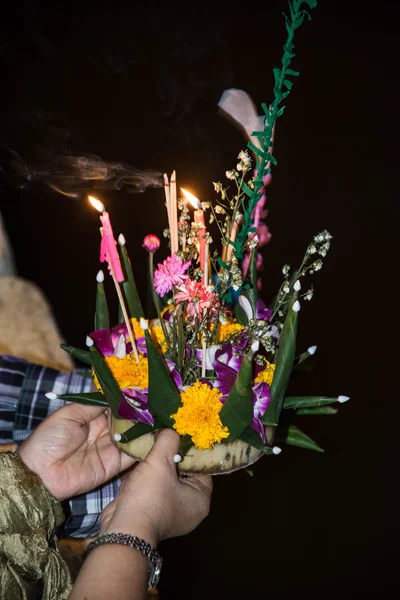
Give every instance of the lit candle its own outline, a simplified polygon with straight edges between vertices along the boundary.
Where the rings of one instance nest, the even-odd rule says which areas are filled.
[[[108,263],[109,269],[115,285],[119,301],[124,318],[132,348],[136,361],[139,362],[139,358],[132,329],[127,312],[119,283],[124,280],[124,277],[117,249],[109,216],[105,209],[104,205],[98,200],[89,195],[89,200],[94,207],[101,213],[100,219],[103,226],[100,229],[102,237],[100,252],[100,261],[104,263],[105,259]]]
[[[207,285],[205,280],[206,264],[206,249],[207,245],[206,236],[207,232],[205,224],[204,212],[201,208],[201,204],[198,198],[197,199],[194,195],[182,188],[180,188],[182,192],[186,198],[192,205],[195,209],[194,214],[194,221],[197,226],[198,231],[199,245],[200,268],[203,272],[203,284]]]
[[[109,269],[117,281],[120,282],[124,280],[124,277],[117,249],[109,216],[102,202],[93,197],[89,196],[89,200],[94,207],[101,213],[100,218],[103,227],[101,228],[102,238],[100,250],[100,262],[108,262]]]

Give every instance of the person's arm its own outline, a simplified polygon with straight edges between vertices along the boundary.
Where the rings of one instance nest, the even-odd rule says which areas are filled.
[[[161,431],[153,448],[145,460],[124,477],[119,496],[103,510],[100,536],[105,533],[125,533],[143,539],[155,549],[162,539],[186,534],[194,529],[208,514],[212,489],[212,478],[207,476],[190,477],[184,480],[178,477],[174,458],[179,446],[179,436],[171,428]],[[146,595],[148,576],[148,563],[146,558],[133,548],[111,544],[96,547],[86,560],[75,583],[69,600],[103,600],[113,597],[123,600],[142,600]]]
[[[42,590],[41,598],[55,597],[52,592],[57,591],[57,600],[64,600],[68,598],[71,587],[71,582],[67,566],[58,552],[54,529],[64,521],[64,517],[61,505],[47,491],[38,476],[27,468],[17,454],[2,454],[0,456],[0,596],[12,600],[37,597],[38,590]]]

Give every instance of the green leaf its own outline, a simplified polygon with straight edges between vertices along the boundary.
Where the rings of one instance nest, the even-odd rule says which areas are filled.
[[[264,444],[259,435],[250,427],[248,427],[238,436],[240,440],[250,445],[259,450],[261,450],[266,453],[271,450],[272,453],[272,448],[270,448]]]
[[[67,394],[59,395],[58,398],[63,400],[77,403],[90,406],[100,406],[106,408],[109,406],[103,394],[99,392],[95,393],[85,393]]]
[[[168,427],[173,427],[174,421],[170,415],[176,413],[181,404],[180,393],[176,387],[163,356],[158,352],[150,335],[147,329],[145,331],[147,352],[148,358],[149,383],[148,402],[148,406],[151,413],[159,419],[162,424]]]
[[[60,347],[67,352],[74,358],[90,366],[92,366],[91,358],[90,355],[90,351],[86,350],[79,349],[63,343],[62,344],[61,342]]]
[[[247,145],[247,147],[251,150],[258,156],[262,158],[263,158],[263,152],[260,148],[256,146],[250,141],[249,141]],[[252,192],[253,194],[253,191]]]
[[[295,360],[295,364],[296,366],[299,365],[305,361],[310,357],[313,355],[307,351],[298,356]]]
[[[186,455],[187,455],[189,451],[193,446],[194,445],[192,439],[190,435],[184,435],[180,437],[179,452],[183,459]]]
[[[102,356],[93,345],[90,349],[90,354],[93,368],[99,382],[101,388],[114,417],[116,418],[120,418],[118,414],[122,393],[112,374]]]
[[[104,329],[108,329],[110,326],[109,319],[109,315],[106,296],[103,283],[97,283],[96,303],[95,320],[94,324],[95,330]]]
[[[247,196],[252,196],[253,192],[253,191],[243,180],[241,183],[241,187],[244,192],[245,192]]]
[[[320,452],[324,452],[323,448],[322,448],[308,436],[297,427],[293,425],[290,425],[287,430],[283,432],[277,431],[277,438],[282,440],[286,444],[295,446]]]
[[[284,399],[283,406],[284,409],[290,409],[307,408],[318,407],[328,405],[337,402],[337,397],[311,396],[307,397],[301,396],[297,397],[293,397],[289,396]]]
[[[297,294],[293,294],[292,301],[286,317],[279,341],[279,345],[276,357],[276,364],[274,376],[271,387],[271,401],[262,420],[263,424],[277,425],[282,407],[287,387],[293,367],[295,356],[296,335],[297,331],[298,313],[294,312],[292,308],[294,303],[297,299]]]
[[[316,7],[317,5],[317,0],[303,0],[303,3],[306,3],[311,9]]]
[[[218,257],[217,261],[219,265],[226,269],[226,270],[230,270],[230,266],[219,257]]]
[[[337,413],[338,409],[328,406],[323,406],[319,407],[313,408],[308,408],[298,409],[295,413],[300,416],[325,415],[332,415]]]
[[[139,297],[128,254],[125,244],[124,246],[119,246],[119,250],[123,271],[125,276],[125,280],[122,284],[122,292],[127,305],[127,309],[130,317],[133,318],[139,319],[144,316],[144,311]]]
[[[120,443],[127,443],[141,436],[154,431],[159,428],[155,424],[153,425],[139,422],[127,430],[122,434],[121,433],[121,438]]]
[[[285,85],[289,91],[290,89],[291,91],[293,84],[293,82],[289,81],[291,80],[285,79],[284,78],[283,85]]]
[[[285,71],[286,74],[288,75],[295,76],[299,76],[299,71],[297,71],[287,68]]]
[[[230,436],[226,438],[226,442],[234,440],[251,424],[253,417],[252,386],[252,361],[249,356],[245,356],[238,374],[232,389],[223,406],[220,413],[220,417],[223,424],[228,427]]]

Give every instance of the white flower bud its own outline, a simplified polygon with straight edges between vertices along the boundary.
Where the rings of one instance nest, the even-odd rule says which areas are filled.
[[[173,459],[175,464],[177,464],[181,462],[182,460],[182,458],[180,454],[175,454],[177,455],[174,455]]]
[[[55,393],[53,392],[49,392],[45,394],[46,398],[47,398],[52,401],[52,400],[56,400],[58,397],[59,396]]]
[[[317,346],[315,345],[310,347],[309,347],[307,351],[310,355],[314,355],[317,349]]]
[[[113,436],[114,441],[119,442],[122,438],[121,434],[117,433]]]
[[[256,342],[253,342],[251,346],[251,350],[255,353],[259,350],[259,341],[254,341]]]
[[[86,346],[91,347],[92,347],[94,343],[91,337],[89,336],[87,336],[86,339]]]
[[[294,284],[294,290],[297,292],[299,292],[301,288],[301,285],[300,280],[297,280]]]
[[[99,270],[96,276],[96,281],[99,283],[103,283],[104,281],[104,274],[102,270]]]
[[[126,242],[124,235],[121,233],[118,237],[118,242],[121,247],[124,246],[125,246]]]
[[[347,402],[350,398],[350,397],[343,395],[339,395],[337,399],[337,400],[339,403],[343,403]]]
[[[280,447],[276,446],[275,445],[272,449],[273,454],[275,455],[279,455],[282,451],[282,449]]]
[[[142,316],[140,319],[140,326],[143,330],[147,330],[148,328],[148,324],[144,318]]]
[[[293,304],[293,308],[292,306],[294,312],[298,313],[300,310],[300,302],[298,300]]]

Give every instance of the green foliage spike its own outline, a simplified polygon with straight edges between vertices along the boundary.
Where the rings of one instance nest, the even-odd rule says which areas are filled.
[[[320,406],[322,407],[310,408],[298,409],[296,412],[297,415],[302,416],[311,416],[316,415],[314,416],[327,415],[332,415],[337,413],[338,411],[339,410],[330,406]]]
[[[239,439],[244,442],[252,446],[257,449],[262,451],[267,454],[272,452],[272,448],[268,447],[267,445],[263,443],[259,435],[252,428],[248,427],[239,435]]]
[[[90,353],[93,369],[97,377],[105,398],[115,418],[120,418],[118,414],[122,394],[120,389],[112,374],[102,356],[96,348],[93,345],[90,349]]]
[[[276,437],[284,443],[295,446],[311,450],[320,452],[324,452],[323,448],[322,448],[308,436],[297,427],[291,424],[287,429],[282,431],[278,429]]]
[[[148,358],[149,383],[148,402],[149,409],[153,415],[157,417],[163,426],[172,427],[174,422],[170,415],[176,413],[181,404],[180,393],[176,387],[163,356],[158,352],[150,335],[147,329],[145,331],[147,352]]]
[[[159,425],[156,421],[153,425],[139,422],[124,432],[121,436],[120,443],[127,443],[136,439],[141,436],[155,431],[159,428]]]
[[[227,426],[230,434],[225,441],[228,442],[235,439],[251,424],[253,417],[252,386],[252,359],[247,355],[243,360],[241,367],[234,384],[220,412],[220,417],[223,425]]]
[[[192,439],[190,435],[184,435],[180,437],[179,452],[183,459],[189,452],[189,451],[193,446],[194,445]]]
[[[109,316],[107,301],[104,288],[104,284],[101,282],[97,282],[96,304],[95,319],[94,326],[95,330],[103,329],[107,329],[110,327]]]
[[[91,358],[89,350],[85,350],[79,349],[63,343],[62,344],[61,342],[60,347],[67,352],[74,358],[90,366],[92,366]]]
[[[69,394],[65,394],[58,396],[58,398],[64,400],[81,404],[91,406],[97,406],[101,407],[108,408],[108,403],[102,393],[98,392],[99,393],[83,393]]]
[[[128,253],[125,245],[121,246],[119,244],[119,252],[123,271],[125,276],[125,280],[122,284],[122,292],[127,305],[127,308],[130,318],[134,318],[139,319],[145,316],[136,285]]]
[[[294,46],[293,42],[295,30],[302,25],[305,16],[310,17],[309,12],[303,8],[305,4],[311,9],[316,7],[317,0],[293,0],[289,5],[290,16],[285,16],[287,35],[280,66],[273,69],[274,81],[274,98],[270,108],[266,104],[262,105],[265,115],[264,129],[253,133],[259,140],[261,148],[257,147],[250,141],[247,146],[255,153],[257,174],[254,183],[254,188],[249,196],[247,204],[244,208],[243,225],[237,236],[238,248],[236,255],[238,259],[242,260],[249,229],[253,223],[252,213],[260,197],[260,189],[263,185],[263,178],[267,172],[268,163],[276,164],[276,160],[271,153],[271,141],[273,129],[276,121],[283,113],[284,109],[283,101],[290,93],[293,83],[288,77],[297,77],[299,73],[290,68],[291,62],[295,55],[293,52]]]
[[[283,404],[283,409],[293,409],[306,408],[319,407],[331,404],[337,402],[337,397],[312,396],[306,397],[301,396],[297,397],[286,397]]]
[[[281,334],[276,359],[276,366],[271,388],[271,402],[265,414],[262,419],[263,423],[275,426],[277,425],[284,400],[287,386],[289,381],[295,358],[295,349],[298,318],[298,313],[293,310],[293,305],[297,298],[296,292],[293,296],[284,324]]]

